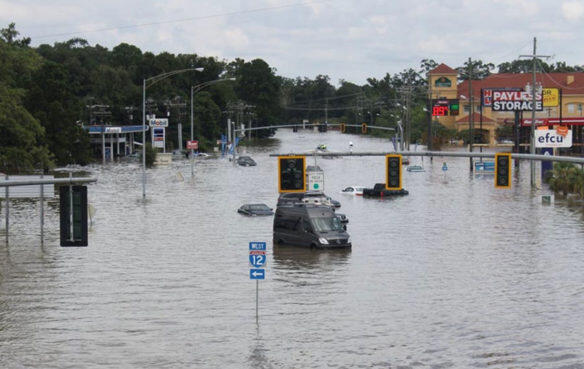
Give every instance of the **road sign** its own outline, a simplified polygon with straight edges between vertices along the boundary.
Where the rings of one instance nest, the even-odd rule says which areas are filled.
[[[253,280],[264,280],[265,278],[265,269],[250,269],[250,279]]]
[[[188,140],[187,143],[186,148],[189,150],[198,150],[198,141],[196,140]]]
[[[249,250],[259,250],[266,251],[266,242],[249,242]]]
[[[260,252],[262,251],[250,251],[249,259],[250,263],[253,267],[260,268],[266,263],[266,256],[264,251],[261,255]]]
[[[322,171],[312,171],[307,173],[308,179],[308,190],[319,190],[324,191],[324,172]]]

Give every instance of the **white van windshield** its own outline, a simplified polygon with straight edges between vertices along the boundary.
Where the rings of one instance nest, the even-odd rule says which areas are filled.
[[[318,232],[343,231],[344,230],[340,221],[337,217],[323,217],[321,218],[311,218],[311,222],[315,231]]]

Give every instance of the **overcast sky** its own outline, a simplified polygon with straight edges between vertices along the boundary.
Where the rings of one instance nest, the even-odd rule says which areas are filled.
[[[368,77],[383,78],[386,73],[395,74],[406,68],[418,68],[422,59],[430,58],[454,67],[461,66],[469,57],[497,64],[515,59],[521,54],[532,54],[533,36],[538,40],[538,54],[555,55],[549,62],[565,61],[570,65],[584,65],[584,0],[337,0],[329,1],[309,0],[174,0],[160,1],[138,0],[0,0],[0,28],[14,21],[21,36],[31,37],[33,45],[66,41],[75,37],[85,38],[91,45],[99,44],[110,49],[123,42],[135,45],[143,51],[181,53],[194,53],[230,61],[237,57],[247,60],[262,58],[282,76],[313,78],[319,74],[328,74],[335,85],[342,79],[363,85]]]

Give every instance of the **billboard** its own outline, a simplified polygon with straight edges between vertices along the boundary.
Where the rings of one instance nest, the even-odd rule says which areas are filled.
[[[546,107],[554,107],[559,105],[559,90],[556,88],[543,88],[543,106]]]
[[[532,94],[527,92],[520,88],[489,88],[487,89],[482,89],[482,102],[484,107],[491,107],[492,111],[532,111],[533,99]],[[535,111],[543,111],[542,93],[536,92],[536,102]]]

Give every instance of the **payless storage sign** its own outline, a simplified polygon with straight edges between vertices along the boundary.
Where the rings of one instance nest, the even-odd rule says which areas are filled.
[[[530,111],[534,109],[532,107],[533,103],[533,98],[530,93],[523,91],[501,90],[494,89],[483,92],[490,95],[491,103],[491,109],[494,111]],[[536,93],[536,111],[543,111],[542,94],[540,93]]]
[[[535,148],[568,148],[572,146],[572,131],[568,130],[565,135],[559,134],[557,130],[535,130]]]

